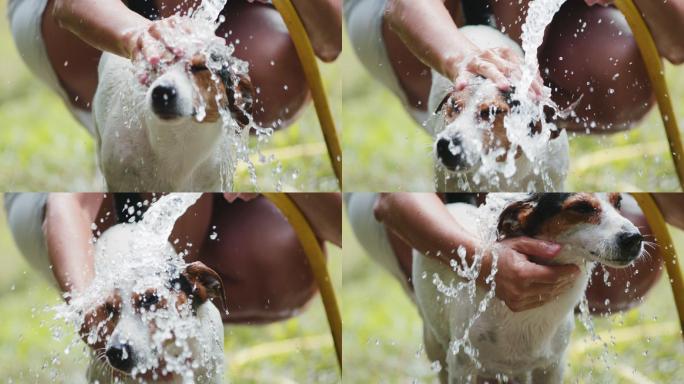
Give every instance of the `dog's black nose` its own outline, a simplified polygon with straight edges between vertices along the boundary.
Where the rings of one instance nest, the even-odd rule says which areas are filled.
[[[635,258],[639,256],[641,249],[643,240],[643,236],[638,232],[623,232],[618,235],[618,245],[620,249],[621,254],[623,258],[630,261]]]
[[[453,137],[451,140],[444,138],[439,139],[436,144],[436,154],[441,163],[449,170],[455,170],[462,165],[464,158],[462,151],[461,140],[457,137]]]
[[[175,87],[170,85],[157,85],[152,91],[151,97],[152,101],[152,108],[156,115],[163,119],[168,118],[173,118],[178,116],[176,105],[177,95],[177,91]]]
[[[106,356],[108,361],[111,366],[115,368],[124,372],[130,372],[134,365],[134,363],[131,346],[127,344],[116,343],[107,348],[106,352]]]

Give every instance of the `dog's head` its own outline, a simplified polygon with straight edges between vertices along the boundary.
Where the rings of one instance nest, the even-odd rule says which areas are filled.
[[[199,123],[213,123],[221,119],[220,110],[228,110],[233,118],[241,128],[249,124],[253,107],[253,90],[249,76],[235,70],[234,59],[218,57],[215,53],[210,59],[203,55],[197,55],[188,63],[178,63],[168,68],[150,84],[146,97],[146,101],[154,117],[165,122],[185,121],[191,119]],[[221,68],[211,71],[209,62],[212,68]]]
[[[164,287],[154,286],[144,288],[116,287],[86,316],[80,333],[96,352],[98,360],[110,367],[115,376],[140,378],[146,380],[170,378],[182,368],[177,365],[185,364],[191,367],[193,363],[211,370],[211,366],[220,363],[208,360],[214,358],[222,360],[223,356],[207,356],[206,352],[212,343],[220,342],[217,335],[222,333],[221,315],[211,300],[220,301],[220,309],[226,304],[221,278],[217,273],[199,261],[186,265],[184,270],[166,283]],[[199,327],[203,329],[186,329],[189,327]]]
[[[453,172],[468,172],[476,168],[480,162],[483,155],[492,154],[498,163],[506,160],[512,145],[509,140],[507,131],[504,124],[504,119],[518,103],[511,97],[515,91],[501,92],[491,80],[478,77],[462,90],[451,90],[436,108],[436,117],[444,128],[437,132],[434,144],[434,152],[439,164],[447,170]],[[530,121],[528,127],[530,136],[542,131],[541,121]],[[514,156],[519,157],[522,153],[518,147]],[[552,132],[552,138],[558,137],[558,132]]]
[[[500,216],[497,229],[499,240],[519,236],[527,236],[550,241],[561,244],[566,251],[576,259],[567,262],[595,261],[614,267],[626,267],[643,253],[643,237],[637,227],[619,213],[622,196],[617,193],[601,194],[579,193],[547,193],[545,194],[532,194],[527,198],[507,204]]]

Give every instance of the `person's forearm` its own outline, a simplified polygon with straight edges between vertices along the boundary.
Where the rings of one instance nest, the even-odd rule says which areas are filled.
[[[464,246],[468,256],[468,261],[473,262],[470,258],[480,247],[479,241],[474,237],[469,235],[454,219],[438,196],[433,193],[394,193],[392,194],[381,194],[375,204],[374,213],[377,220],[383,223],[386,227],[405,240],[410,246],[424,254],[435,257],[447,263],[454,258],[453,252],[460,246]]]
[[[342,246],[341,213],[342,208],[341,195],[337,193],[297,193],[289,195],[305,216],[314,229],[318,237],[325,241],[328,241],[340,247]]]
[[[60,26],[70,31],[90,45],[103,51],[107,51],[125,57],[130,58],[134,47],[130,46],[135,39],[130,38],[136,31],[148,25],[150,21],[130,10],[126,6],[121,0],[54,0],[51,16],[57,20]]]
[[[94,267],[91,226],[94,221],[104,196],[100,194],[68,194],[52,193],[48,199],[43,227],[47,244],[48,254],[53,273],[60,287],[64,292],[79,291],[87,288],[94,275]]]
[[[416,57],[429,67],[433,68],[449,79],[455,80],[458,75],[455,70],[456,64],[460,62],[469,54],[477,49],[458,29],[442,0],[389,0],[385,14],[385,21],[389,26],[401,39]]]
[[[676,64],[684,63],[684,42],[682,38],[684,35],[684,0],[634,0],[636,5],[644,16],[658,48],[661,54],[670,61]]]
[[[342,0],[291,0],[298,13],[312,42],[316,54],[322,61],[329,62],[335,60],[341,51],[342,47]]]

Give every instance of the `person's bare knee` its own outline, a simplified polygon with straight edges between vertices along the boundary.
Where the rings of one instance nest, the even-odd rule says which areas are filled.
[[[595,129],[599,131],[603,129],[618,130],[629,128],[643,118],[653,105],[654,97],[644,64],[637,45],[624,18],[617,9],[597,7],[589,8],[580,1],[573,1],[563,7],[547,31],[545,42],[540,49],[540,67],[545,80],[551,84],[555,101],[562,107],[566,107],[580,99],[575,109],[578,118],[566,125],[566,129]]]

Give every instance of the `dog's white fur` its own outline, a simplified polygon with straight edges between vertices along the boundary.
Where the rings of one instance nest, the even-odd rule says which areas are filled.
[[[110,53],[104,53],[99,64],[99,83],[93,102],[93,112],[96,125],[98,162],[110,191],[206,191],[219,189],[220,182],[219,139],[222,133],[221,120],[213,123],[198,123],[193,116],[193,97],[196,87],[181,64],[171,67],[150,86],[147,90],[138,83],[131,61]],[[182,117],[172,121],[159,119],[151,110],[151,91],[159,84],[174,85],[177,90],[178,104]]]
[[[477,309],[487,290],[478,286],[474,302],[466,297],[444,299],[433,282],[433,276],[437,275],[446,283],[462,281],[447,265],[414,251],[412,272],[416,299],[425,324],[425,334],[426,350],[443,358],[449,383],[468,382],[469,375],[492,378],[497,374],[503,374],[522,383],[562,383],[564,363],[563,359],[574,327],[573,310],[584,293],[595,261],[610,264],[610,259],[615,259],[617,250],[609,243],[622,231],[639,232],[635,226],[619,214],[605,198],[601,198],[602,217],[599,225],[581,224],[553,239],[544,239],[561,244],[563,248],[553,262],[563,264],[576,264],[581,270],[580,276],[569,290],[554,300],[538,308],[514,313],[500,300],[495,297],[470,330],[470,340],[478,350],[482,370],[479,371],[463,350],[455,354],[450,349],[449,344],[463,335],[465,325]],[[475,236],[482,233],[481,228],[477,228],[476,207],[465,204],[453,204],[448,206],[449,211],[462,227]]]
[[[197,307],[196,316],[201,325],[197,337],[187,340],[194,362],[210,362],[214,365],[210,372],[207,365],[201,363],[193,368],[194,381],[198,383],[220,383],[222,378],[224,356],[223,352],[224,338],[222,319],[218,308],[208,299]],[[119,320],[106,345],[124,341],[132,346],[137,361],[143,363],[154,361],[160,354],[152,349],[154,344],[148,325],[134,309],[128,300],[122,300],[122,306]],[[134,258],[139,255],[134,251],[132,240],[140,234],[137,224],[119,224],[105,231],[96,242],[95,257],[95,271],[106,271],[114,266],[135,262],[131,260],[122,260],[121,256],[128,255]],[[88,381],[102,384],[115,382],[110,372],[94,357],[88,369]],[[169,256],[176,254],[174,248],[167,242],[164,249],[160,250],[158,264],[163,266]],[[128,377],[116,379],[116,383],[139,383],[137,379]],[[181,383],[183,378],[177,377],[165,382]],[[124,298],[131,293],[125,291],[120,293]],[[174,348],[173,343],[165,347]],[[121,290],[127,288],[118,286],[117,289]],[[146,271],[139,271],[135,273],[146,273]],[[173,353],[171,348],[168,353]]]
[[[498,179],[482,177],[476,181],[474,177],[480,165],[479,160],[482,155],[482,149],[476,146],[477,140],[463,140],[465,154],[475,161],[472,168],[454,173],[443,167],[435,156],[437,180],[447,180],[445,184],[438,184],[439,190],[452,191],[464,190],[458,183],[459,178],[466,181],[468,190],[493,192],[518,190],[533,191],[562,191],[569,164],[569,144],[566,132],[562,131],[559,137],[549,141],[544,151],[539,152],[533,164],[524,153],[515,160],[516,172],[510,179],[500,174]],[[502,33],[492,27],[479,25],[477,26],[467,26],[459,29],[468,39],[481,49],[508,48],[523,57],[523,52],[519,45]],[[467,135],[477,134],[476,130],[475,113],[463,113],[448,128],[439,116],[434,117],[428,125],[436,143],[440,138],[450,138],[457,132]],[[453,89],[453,82],[433,70],[432,75],[432,84],[428,105],[429,111],[435,112],[448,93]],[[474,93],[478,92],[480,98],[487,99],[487,96],[499,91],[491,81],[487,80]],[[544,170],[538,173],[533,172],[536,165]],[[548,180],[543,180],[541,174],[548,174]],[[488,99],[494,99],[491,95]]]

